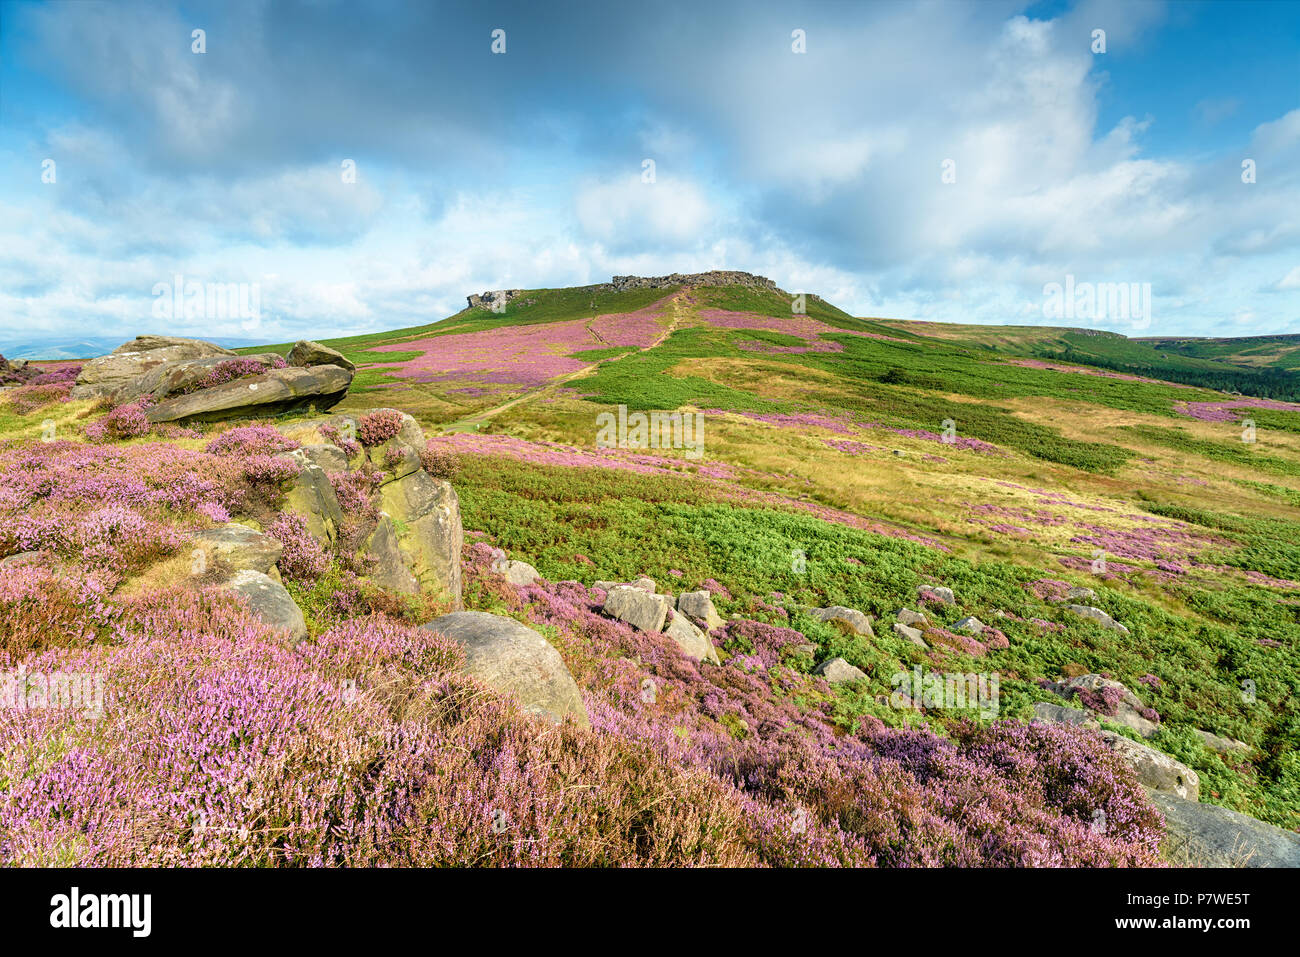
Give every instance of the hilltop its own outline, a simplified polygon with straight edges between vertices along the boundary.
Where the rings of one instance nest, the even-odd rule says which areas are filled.
[[[855,317],[812,294],[802,300],[749,273],[702,273],[556,289],[516,290],[421,326],[294,347],[356,372],[328,409],[247,420],[158,425],[105,439],[106,403],[71,399],[68,375],[7,390],[0,404],[5,463],[3,556],[45,550],[66,574],[99,574],[95,598],[50,600],[48,578],[8,584],[8,653],[61,662],[98,653],[129,678],[167,667],[166,621],[182,619],[207,680],[236,682],[255,701],[256,740],[272,740],[276,699],[244,683],[250,668],[293,676],[294,696],[345,678],[362,697],[340,726],[311,710],[274,763],[250,750],[229,756],[298,837],[199,845],[170,810],[156,827],[170,860],[280,864],[295,856],[331,863],[1019,864],[1150,865],[1163,860],[1238,864],[1300,860],[1300,709],[1300,406],[1267,394],[1230,395],[1197,382],[1231,374],[1265,389],[1251,369],[1103,332],[1039,327],[973,327]],[[288,649],[214,590],[170,592],[160,565],[184,555],[187,538],[228,520],[281,543],[275,570],[301,613],[305,638]],[[455,619],[455,608],[488,615],[498,636],[520,624],[552,649],[546,687],[504,686],[461,651],[486,619]],[[309,545],[292,517],[303,512],[304,460],[321,470],[347,515],[379,523]],[[437,564],[439,588],[393,593],[420,534],[453,542],[452,515],[465,541]],[[31,859],[156,860],[107,810],[112,852],[32,841]],[[71,465],[116,484],[111,518],[48,479]],[[365,743],[358,767],[312,766],[313,742],[333,735]],[[276,788],[278,769],[305,762],[329,800]],[[88,744],[91,753],[154,781],[110,731]],[[914,678],[968,676],[984,696],[955,703]],[[347,807],[389,844],[342,838]],[[58,623],[41,631],[22,624],[39,592]],[[219,791],[197,750],[186,789]],[[387,585],[365,561],[391,533]],[[39,635],[85,632],[97,634],[93,649]],[[274,367],[286,346],[239,349]],[[537,714],[573,719],[554,732],[538,732]],[[258,385],[273,372],[248,367],[234,385]],[[54,759],[25,737],[32,768]],[[33,771],[32,801],[47,782]]]

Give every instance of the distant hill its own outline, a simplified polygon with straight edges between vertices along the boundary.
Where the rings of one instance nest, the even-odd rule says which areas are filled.
[[[923,336],[1024,357],[1086,365],[1173,382],[1253,396],[1290,401],[1300,400],[1300,335],[1230,338],[1130,338],[1117,333],[1101,330],[1037,326],[985,326],[898,320],[879,320],[882,324]]]
[[[85,359],[107,354],[130,339],[130,336],[115,335],[74,338],[31,338],[0,340],[0,354],[10,359],[49,360]],[[235,349],[254,344],[256,340],[213,337],[208,340],[227,348]]]

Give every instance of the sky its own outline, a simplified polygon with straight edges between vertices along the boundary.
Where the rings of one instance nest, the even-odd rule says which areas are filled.
[[[816,293],[856,315],[974,323],[1092,325],[1132,335],[1242,336],[1300,331],[1300,2],[846,2],[467,3],[240,0],[206,3],[0,2],[0,340],[160,333],[273,341],[345,335],[429,323],[463,309],[467,293],[601,283],[613,275],[739,269],[767,276],[789,291]],[[1047,287],[1071,284],[1150,284],[1149,315],[1047,318]],[[245,284],[256,309],[159,312],[179,284]]]

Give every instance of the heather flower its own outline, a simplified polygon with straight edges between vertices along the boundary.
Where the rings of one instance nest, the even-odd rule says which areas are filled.
[[[361,417],[358,422],[357,433],[362,445],[368,447],[375,447],[398,435],[405,420],[401,412],[391,409],[381,409]]]
[[[292,512],[281,512],[273,523],[266,529],[266,533],[280,541],[284,547],[278,565],[282,576],[289,581],[312,582],[325,572],[330,562],[330,557],[308,530],[302,517]]]
[[[209,442],[205,450],[211,455],[268,455],[293,450],[300,447],[300,443],[284,436],[271,426],[246,426],[229,429]]]

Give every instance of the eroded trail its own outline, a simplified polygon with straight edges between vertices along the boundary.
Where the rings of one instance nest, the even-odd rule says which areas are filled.
[[[652,349],[663,343],[674,332],[678,329],[689,313],[689,307],[693,300],[690,296],[691,287],[684,287],[668,299],[666,306],[669,321],[660,334],[647,346],[614,358],[597,361],[572,372],[559,376],[541,387],[525,393],[499,405],[453,422],[443,427],[445,432],[479,431],[482,425],[498,415],[523,403],[546,397],[573,381],[587,376],[602,364],[617,362],[646,349]],[[599,317],[592,317],[587,324],[587,330],[599,342],[609,344],[590,326]]]

